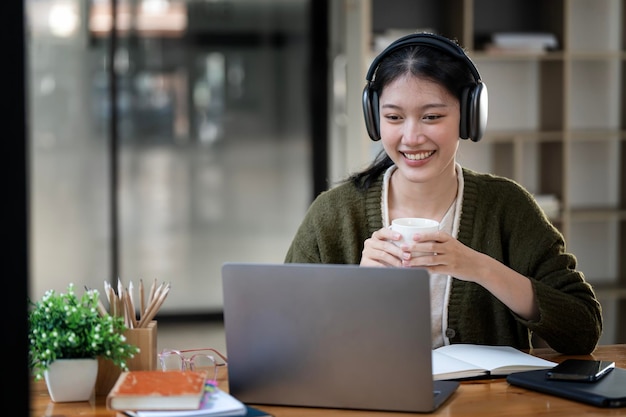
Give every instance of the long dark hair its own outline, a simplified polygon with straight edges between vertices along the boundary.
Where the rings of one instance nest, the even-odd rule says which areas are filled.
[[[474,77],[466,62],[458,58],[444,52],[437,48],[425,45],[410,45],[393,52],[380,61],[370,87],[380,97],[384,88],[390,83],[398,78],[407,74],[417,77],[428,79],[442,86],[460,101],[464,90],[467,86],[475,82]],[[367,189],[375,179],[394,163],[385,152],[383,148],[368,168],[349,177],[344,182],[351,182],[361,189]]]

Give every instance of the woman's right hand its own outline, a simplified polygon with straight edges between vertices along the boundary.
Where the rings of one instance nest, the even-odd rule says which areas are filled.
[[[403,249],[392,242],[402,240],[402,236],[399,232],[394,231],[389,228],[383,227],[373,233],[371,237],[365,240],[360,266],[394,266],[398,267],[402,266],[402,261]]]

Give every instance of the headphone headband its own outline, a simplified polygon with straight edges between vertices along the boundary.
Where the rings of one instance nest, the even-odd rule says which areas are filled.
[[[409,45],[419,45],[430,46],[442,50],[450,55],[466,61],[477,83],[481,81],[480,75],[475,65],[460,46],[456,43],[444,37],[430,33],[419,33],[407,35],[398,39],[384,49],[374,60],[371,64],[366,76],[366,81],[371,82],[381,60],[393,52]]]

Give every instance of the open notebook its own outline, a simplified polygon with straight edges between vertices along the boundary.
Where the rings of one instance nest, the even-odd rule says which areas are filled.
[[[437,380],[468,378],[472,377],[505,376],[515,372],[553,368],[557,363],[536,357],[508,346],[489,346],[465,344],[455,344],[438,348],[432,351],[433,369],[433,378]]]

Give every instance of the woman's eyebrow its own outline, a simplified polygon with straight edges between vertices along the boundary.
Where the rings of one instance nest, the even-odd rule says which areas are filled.
[[[425,110],[436,108],[441,108],[450,107],[450,105],[446,103],[432,103],[421,106],[420,109]],[[389,109],[393,109],[397,110],[402,109],[402,107],[398,105],[391,103],[386,103],[381,106],[382,108]]]

